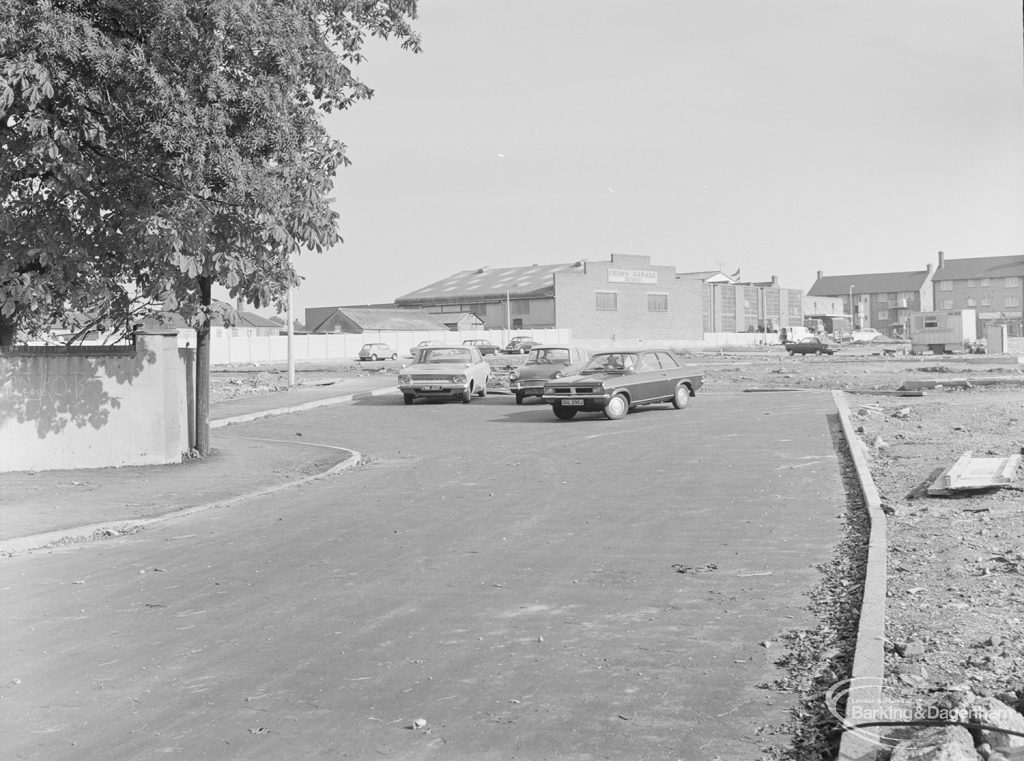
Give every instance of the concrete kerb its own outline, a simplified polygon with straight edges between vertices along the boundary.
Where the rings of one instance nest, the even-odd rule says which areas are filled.
[[[396,389],[390,386],[384,388],[316,400],[296,405],[268,409],[257,412],[217,419],[210,422],[210,428],[218,428],[231,424],[248,422],[268,417],[276,416],[298,412],[385,395],[393,395],[398,393]]]
[[[886,520],[881,507],[881,500],[868,467],[864,444],[856,434],[851,423],[849,407],[843,391],[833,391],[832,395],[839,415],[843,432],[853,459],[857,476],[869,516],[870,530],[864,588],[850,683],[858,688],[847,697],[845,726],[856,724],[851,718],[857,705],[869,711],[881,703],[881,693],[884,674],[884,649],[887,559]],[[876,728],[869,728],[854,732],[848,731],[842,735],[837,761],[868,761],[876,758],[881,747]]]
[[[362,455],[355,450],[330,445],[301,442],[302,445],[319,447],[348,452],[351,456],[322,472],[221,500],[172,511],[161,515],[143,519],[118,520],[65,529],[29,536],[0,541],[0,555],[11,555],[17,553],[50,548],[56,545],[66,545],[85,542],[103,535],[112,536],[129,534],[149,526],[210,510],[227,507],[242,501],[261,497],[322,479],[356,466],[362,461]],[[298,442],[258,439],[260,440],[294,444]]]

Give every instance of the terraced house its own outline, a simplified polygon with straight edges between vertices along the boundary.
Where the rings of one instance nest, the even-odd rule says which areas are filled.
[[[1008,336],[1023,337],[1022,324],[1024,316],[1024,255],[999,256],[956,259],[947,259],[942,252],[938,252],[938,265],[933,280],[935,309],[948,310],[969,308],[975,309],[981,328],[994,325],[1006,325]]]
[[[842,299],[844,307],[850,316],[854,327],[860,329],[873,328],[890,337],[906,333],[910,312],[929,311],[933,309],[932,267],[929,263],[924,270],[882,273],[869,273],[849,275],[825,276],[822,271],[818,271],[816,280],[806,294],[810,297]]]

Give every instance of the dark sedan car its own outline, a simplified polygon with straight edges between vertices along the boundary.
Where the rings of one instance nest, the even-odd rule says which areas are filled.
[[[496,354],[499,351],[500,347],[485,339],[468,339],[461,342],[466,346],[473,346],[477,348],[483,356],[492,355]]]
[[[527,397],[539,397],[543,394],[544,384],[549,379],[575,374],[588,359],[588,353],[581,349],[568,346],[545,345],[533,347],[525,364],[512,370],[509,375],[509,389],[514,393],[517,404],[523,404]]]
[[[579,411],[602,411],[607,418],[617,420],[626,416],[631,409],[641,405],[671,402],[676,409],[684,409],[703,383],[703,375],[680,366],[670,351],[662,349],[645,349],[641,350],[596,353],[577,374],[547,381],[544,386],[542,400],[552,406],[555,416],[561,420],[571,420]]]
[[[514,336],[502,351],[502,353],[509,354],[526,354],[535,346],[541,343],[535,340],[531,337],[527,336]]]
[[[786,344],[785,348],[791,356],[796,354],[809,355],[807,354],[821,355],[825,354],[830,355],[834,354],[838,349],[836,345],[828,343],[816,337],[809,337],[796,342]]]

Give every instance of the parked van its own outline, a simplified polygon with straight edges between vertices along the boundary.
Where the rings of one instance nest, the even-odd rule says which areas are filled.
[[[779,332],[780,340],[783,345],[797,342],[805,338],[811,337],[816,334],[804,326],[789,326],[781,328]]]

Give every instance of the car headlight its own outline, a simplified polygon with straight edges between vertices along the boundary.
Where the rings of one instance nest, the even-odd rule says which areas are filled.
[[[518,371],[514,370],[512,370],[509,374],[509,381],[513,381],[518,380],[519,376]]]
[[[408,375],[401,375],[401,373],[398,377],[398,384],[407,384],[411,383],[411,377]]]
[[[464,375],[457,375],[452,377],[453,382],[459,384],[467,382],[467,377]]]
[[[559,370],[558,369],[553,376],[554,379],[562,378],[564,375],[563,371]]]

